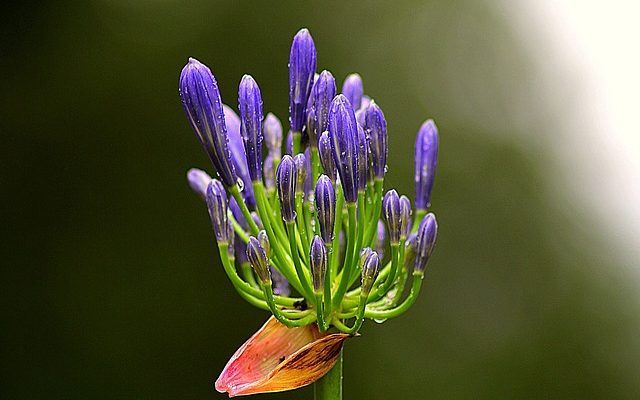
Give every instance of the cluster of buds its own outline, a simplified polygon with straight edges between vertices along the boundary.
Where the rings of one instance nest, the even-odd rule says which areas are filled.
[[[188,120],[215,168],[217,180],[197,168],[187,172],[190,185],[206,202],[224,269],[238,293],[252,305],[270,311],[279,322],[289,328],[316,324],[321,333],[333,327],[346,334],[356,334],[366,318],[382,321],[400,315],[412,305],[418,296],[425,270],[436,240],[437,226],[435,215],[428,212],[437,159],[438,137],[436,125],[429,119],[419,128],[415,148],[415,200],[413,209],[409,198],[392,190],[383,193],[387,161],[387,124],[381,108],[364,93],[362,78],[357,74],[348,75],[339,94],[333,76],[327,69],[316,75],[316,49],[310,33],[304,28],[294,36],[289,59],[289,133],[284,137],[280,119],[270,113],[263,118],[263,104],[259,84],[249,75],[243,76],[238,89],[238,115],[222,101],[217,81],[208,67],[191,58],[180,75],[180,95]]]

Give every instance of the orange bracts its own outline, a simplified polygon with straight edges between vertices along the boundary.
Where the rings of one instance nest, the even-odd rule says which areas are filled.
[[[287,328],[272,316],[257,332],[238,349],[228,362],[215,383],[215,388],[220,392],[228,392],[230,397],[270,392],[276,392],[294,389],[313,383],[329,371],[334,365],[339,357],[343,341],[352,336],[342,333],[323,334],[319,332],[316,323],[297,328]]]

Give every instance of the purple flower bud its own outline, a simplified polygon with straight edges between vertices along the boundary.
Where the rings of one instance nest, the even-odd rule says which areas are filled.
[[[379,256],[380,261],[384,258],[385,238],[385,225],[381,218],[378,221],[377,228],[377,232],[376,251]]]
[[[293,160],[295,164],[296,170],[296,192],[303,193],[305,181],[307,177],[306,160],[305,154],[301,153],[296,155]]]
[[[283,135],[282,126],[280,120],[272,113],[268,113],[264,121],[264,135],[265,143],[269,153],[274,155],[276,157],[281,157],[281,151]]]
[[[436,165],[437,165],[438,141],[438,134],[436,124],[431,120],[427,120],[421,127],[416,138],[415,153],[415,172],[414,177],[416,194],[415,199],[416,209],[425,210],[430,206],[430,197],[434,182]]]
[[[191,168],[187,173],[187,177],[189,185],[193,191],[197,194],[204,200],[206,200],[206,194],[207,188],[212,179],[206,172],[196,168]]]
[[[371,154],[374,175],[378,178],[383,178],[385,173],[387,156],[387,124],[383,112],[373,100],[365,112],[365,127],[367,134],[368,144]]]
[[[357,199],[357,192],[358,188],[357,179],[358,128],[355,118],[354,112],[348,99],[344,95],[340,94],[334,98],[331,104],[329,115],[329,137],[331,144],[333,158],[337,167],[343,189],[345,199],[347,203],[355,203]]]
[[[370,247],[366,247],[361,250],[359,254],[358,265],[358,269],[361,271],[367,258],[373,251]]]
[[[213,178],[207,189],[207,195],[206,200],[211,221],[214,232],[218,243],[228,243],[228,231],[227,224],[228,220],[227,213],[227,196],[224,188],[221,182]]]
[[[262,121],[263,117],[261,92],[257,83],[250,75],[244,75],[241,81],[239,88],[238,100],[241,119],[241,131],[246,151],[246,155],[250,177],[252,181],[261,181],[262,165],[262,142],[263,138],[262,129]]]
[[[313,80],[316,67],[316,49],[312,37],[307,29],[301,29],[295,36],[291,48],[289,62],[289,84],[290,110],[290,124],[292,132],[302,132],[302,128],[305,121],[306,109],[307,101],[313,84]]]
[[[258,240],[258,239],[252,236],[249,240],[246,253],[248,260],[262,284],[271,284],[271,279],[269,267],[269,260],[264,249]]]
[[[314,85],[312,96],[314,99],[315,123],[316,137],[320,138],[320,137],[328,128],[328,116],[331,103],[336,94],[336,88],[335,79],[329,71],[325,70],[321,72],[317,81]]]
[[[401,214],[400,199],[396,190],[390,190],[385,195],[383,199],[383,213],[389,233],[389,239],[391,244],[398,244],[400,239],[402,225],[401,222]]]
[[[343,84],[342,90],[342,94],[346,96],[355,111],[360,109],[363,93],[363,84],[362,79],[359,74],[355,73],[347,76]]]
[[[241,124],[240,119],[232,109],[226,105],[223,105],[224,112],[228,135],[231,155],[235,170],[240,180],[238,181],[242,189],[241,194],[249,209],[254,210],[256,207],[256,202],[251,183],[251,178],[249,173],[244,142],[240,132],[241,128]]]
[[[317,293],[322,293],[324,287],[324,283],[327,266],[327,252],[324,241],[317,234],[312,241],[310,249],[310,266],[314,290]]]
[[[401,228],[400,239],[406,239],[409,235],[412,228],[412,221],[411,216],[412,214],[411,203],[408,197],[403,194],[400,198],[400,206],[401,224]]]
[[[264,178],[265,186],[267,190],[271,190],[275,189],[275,173],[273,157],[272,153],[269,153],[265,159],[263,167]]]
[[[282,159],[278,167],[276,175],[276,184],[280,201],[281,213],[284,221],[289,222],[294,221],[296,217],[295,206],[296,172],[296,166],[292,157],[286,154]]]
[[[288,296],[290,293],[289,283],[285,276],[272,266],[270,269],[273,282],[273,290],[274,294],[284,296]]]
[[[367,178],[367,173],[370,169],[369,167],[368,152],[369,152],[365,133],[363,128],[359,125],[357,125],[357,130],[358,134],[357,139],[357,172],[358,190],[363,192],[366,188]]]
[[[367,254],[362,267],[361,290],[361,294],[365,295],[369,294],[376,279],[379,271],[379,257],[377,253],[372,251]]]
[[[181,100],[189,121],[193,129],[225,185],[231,186],[236,184],[237,177],[230,155],[227,132],[221,98],[216,80],[208,67],[191,57],[182,71],[179,84]]]
[[[321,175],[318,179],[315,189],[315,202],[317,215],[321,236],[325,243],[331,243],[334,236],[334,225],[336,214],[336,199],[334,187],[330,179],[327,175]]]
[[[332,153],[331,144],[327,131],[322,133],[319,139],[318,145],[320,160],[326,175],[330,178],[332,182],[335,182],[337,174],[336,168]]]
[[[415,250],[414,271],[417,272],[423,273],[427,265],[429,259],[434,249],[437,236],[437,222],[434,214],[429,212],[423,219],[420,224],[416,237]]]

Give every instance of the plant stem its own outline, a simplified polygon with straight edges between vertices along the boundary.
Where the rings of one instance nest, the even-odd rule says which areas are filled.
[[[343,353],[343,349],[341,349],[340,354],[336,363],[332,369],[325,375],[314,383],[314,395],[315,400],[342,400],[342,375]]]

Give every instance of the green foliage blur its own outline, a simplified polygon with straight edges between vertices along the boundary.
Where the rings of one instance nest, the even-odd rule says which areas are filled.
[[[439,240],[418,303],[405,315],[382,325],[367,321],[360,337],[346,343],[344,384],[346,399],[411,399],[636,398],[640,392],[640,360],[638,282],[611,251],[595,223],[556,193],[555,170],[547,155],[553,145],[545,133],[562,123],[562,110],[552,110],[544,100],[530,94],[536,72],[527,50],[514,38],[504,12],[490,1],[322,2],[105,1],[16,3],[3,10],[0,45],[3,152],[0,172],[3,270],[1,398],[8,399],[224,399],[212,386],[230,355],[269,315],[241,301],[222,271],[205,207],[186,185],[185,173],[190,166],[212,170],[185,118],[177,92],[178,74],[190,55],[209,65],[219,81],[225,103],[236,106],[237,86],[244,72],[252,74],[261,86],[265,108],[287,121],[287,62],[291,38],[300,27],[309,27],[318,49],[318,69],[330,69],[339,80],[355,70],[363,76],[366,92],[383,108],[389,124],[389,173],[385,184],[413,197],[413,139],[423,120],[433,117],[440,128],[441,149],[432,205],[440,224]],[[261,396],[265,399],[313,398],[307,387],[295,392]]]

